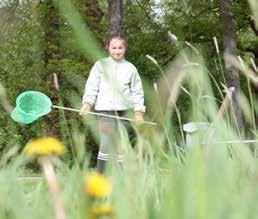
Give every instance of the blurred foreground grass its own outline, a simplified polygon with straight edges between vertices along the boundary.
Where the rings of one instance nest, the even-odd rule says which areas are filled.
[[[132,148],[130,144],[125,138],[122,144],[125,156],[123,167],[117,165],[115,161],[110,161],[106,175],[113,187],[113,191],[107,198],[93,199],[86,191],[86,179],[91,171],[87,166],[91,156],[85,152],[82,166],[76,163],[71,167],[67,166],[63,161],[56,158],[55,163],[58,183],[62,201],[67,218],[76,219],[94,218],[92,214],[93,203],[108,203],[112,208],[112,214],[107,210],[111,218],[228,218],[257,218],[258,190],[257,191],[258,174],[256,153],[251,148],[256,148],[258,144],[214,144],[214,141],[241,140],[231,122],[227,118],[223,119],[217,116],[218,108],[210,84],[204,64],[201,57],[192,56],[190,51],[184,51],[183,57],[179,55],[177,61],[171,64],[172,71],[167,71],[167,79],[169,83],[170,77],[174,79],[179,76],[173,75],[175,70],[184,76],[180,83],[174,83],[170,89],[178,93],[181,85],[186,83],[192,103],[190,121],[211,123],[216,135],[209,139],[209,131],[199,136],[198,140],[190,147],[186,146],[182,137],[175,136],[174,128],[171,122],[171,113],[175,108],[177,95],[168,95],[171,102],[164,110],[164,103],[153,105],[152,113],[158,115],[160,127],[136,127],[137,139],[136,147]],[[6,219],[55,218],[54,210],[49,190],[44,177],[30,178],[31,174],[27,174],[26,165],[29,161],[24,155],[20,154],[0,170],[0,219]],[[78,140],[74,142],[77,149],[84,147],[84,141],[80,141],[83,134],[74,125],[73,137]],[[257,102],[254,98],[253,109],[247,112],[257,111]],[[253,139],[257,140],[257,130],[252,130],[255,134]],[[29,178],[20,178],[25,175]],[[92,125],[86,122],[87,126]]]
[[[258,212],[258,191],[257,187],[258,177],[257,143],[247,144],[243,143],[231,144],[213,144],[217,141],[243,140],[243,136],[239,136],[236,128],[230,117],[230,106],[224,119],[218,117],[218,104],[211,88],[207,70],[201,57],[188,50],[182,50],[175,60],[168,69],[164,77],[159,84],[162,88],[158,96],[153,96],[149,111],[152,115],[145,115],[149,119],[154,119],[160,123],[160,127],[135,127],[137,135],[137,145],[134,149],[125,138],[122,144],[125,156],[123,167],[118,166],[114,161],[110,161],[106,175],[113,187],[112,193],[106,198],[98,199],[90,197],[86,190],[86,179],[91,171],[88,167],[90,155],[85,152],[84,145],[86,136],[79,128],[79,124],[73,122],[71,136],[76,152],[78,161],[72,167],[57,158],[54,163],[62,202],[64,206],[66,217],[70,219],[80,219],[93,218],[92,211],[92,203],[110,203],[115,213],[101,218],[108,217],[125,219],[137,218],[141,219],[148,218],[176,218],[185,219],[192,218],[205,219],[220,218],[235,219],[257,218]],[[0,219],[42,219],[55,217],[53,204],[45,178],[39,174],[37,178],[32,178],[26,167],[30,161],[21,153],[9,162],[5,161],[0,171]],[[209,139],[209,131],[199,136],[198,140],[190,148],[185,144],[183,131],[178,137],[171,119],[175,110],[179,121],[181,116],[176,103],[182,91],[187,93],[191,101],[188,117],[189,121],[211,123],[215,134]],[[251,104],[241,101],[245,116],[251,124],[252,139],[257,141],[257,133],[254,115],[257,115],[258,105],[253,93],[248,94],[253,97]],[[68,13],[64,5],[60,10],[75,29],[79,41],[83,40],[84,31],[76,30],[76,25],[81,23],[78,16],[69,16],[73,9]],[[87,117],[84,124],[89,128],[95,130],[95,123],[88,122]],[[70,104],[79,105],[80,97],[75,97]],[[0,96],[4,101],[7,97],[2,87]],[[152,91],[146,90],[146,95],[153,95]],[[88,50],[87,44],[83,43],[82,48]],[[89,56],[94,57],[94,52],[88,52]],[[220,89],[220,94],[225,95]],[[202,141],[206,136],[206,142]],[[101,54],[96,52],[96,56]]]

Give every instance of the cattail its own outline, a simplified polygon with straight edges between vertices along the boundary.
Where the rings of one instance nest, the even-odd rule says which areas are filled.
[[[176,35],[172,34],[169,30],[168,35],[169,37],[173,43],[177,43],[177,39]]]
[[[218,42],[216,36],[214,36],[213,39],[215,46],[217,54],[219,54],[219,49]]]
[[[6,91],[3,85],[0,83],[0,105],[1,103],[6,112],[10,114],[11,113],[13,109],[9,102],[7,98]]]
[[[151,56],[147,54],[146,57],[147,58],[152,61],[155,65],[158,65],[158,62]]]
[[[238,59],[243,69],[246,69],[243,61],[241,57],[239,56],[237,56]]]
[[[157,84],[158,83],[154,82],[153,85],[155,92],[158,93]]]
[[[253,59],[254,58],[250,58],[251,63],[255,71],[256,73],[257,71],[257,67]]]
[[[53,73],[54,86],[57,91],[59,91],[59,86],[58,77],[56,73]]]
[[[199,52],[197,48],[192,45],[192,44],[187,41],[185,41],[185,44],[191,48],[198,56],[199,54]]]

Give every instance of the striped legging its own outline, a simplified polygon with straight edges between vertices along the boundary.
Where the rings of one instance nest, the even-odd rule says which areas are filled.
[[[116,159],[118,163],[119,162],[123,162],[124,157],[123,154],[122,141],[123,143],[122,136],[127,136],[127,133],[131,127],[130,122],[123,120],[116,119],[103,116],[99,116],[99,123],[100,141],[100,145],[98,155],[98,160],[108,161],[110,159]],[[125,117],[127,111],[98,111],[99,113],[118,116]]]

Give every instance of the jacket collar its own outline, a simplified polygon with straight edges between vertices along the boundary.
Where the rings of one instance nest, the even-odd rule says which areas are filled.
[[[122,63],[125,59],[124,58],[120,60],[116,60],[110,56],[108,57],[111,62],[118,63]]]

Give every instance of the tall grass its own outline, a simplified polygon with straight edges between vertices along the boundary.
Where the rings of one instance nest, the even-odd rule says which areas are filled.
[[[122,144],[125,160],[122,167],[110,160],[106,174],[113,186],[113,191],[110,197],[99,202],[110,202],[115,210],[115,218],[142,218],[178,218],[182,219],[187,218],[209,219],[216,218],[238,219],[257,218],[258,191],[257,186],[258,178],[257,159],[250,149],[250,145],[242,143],[236,144],[217,144],[213,141],[241,140],[228,120],[224,120],[217,115],[219,105],[213,94],[209,77],[201,55],[194,54],[186,48],[177,58],[168,69],[160,83],[162,88],[167,86],[163,84],[170,84],[169,88],[160,93],[159,99],[165,101],[154,102],[150,111],[158,117],[159,127],[135,127],[137,135],[137,143],[136,148],[132,148],[127,138],[123,138]],[[48,188],[44,178],[19,178],[27,174],[25,165],[29,162],[22,154],[0,170],[0,219],[17,219],[54,218],[53,206]],[[62,198],[67,218],[72,219],[79,219],[92,218],[90,213],[92,200],[85,191],[85,178],[91,170],[87,167],[91,156],[84,151],[85,138],[84,134],[75,120],[72,125],[70,137],[75,149],[75,153],[79,161],[72,168],[58,159],[56,170]],[[175,124],[172,123],[173,111],[176,110],[176,114],[180,120],[180,111],[175,106],[183,85],[187,85],[187,92],[191,101],[191,112],[188,116],[188,121],[210,123],[215,131],[215,139],[202,139],[208,136],[208,132],[203,136],[190,147],[185,144],[184,137],[178,138],[175,134]],[[89,56],[96,58],[100,53],[91,51],[96,49],[87,45],[82,37],[87,30],[82,28],[78,15],[73,18],[69,14],[65,4],[60,10],[71,23],[75,31],[75,35],[82,44],[82,48],[88,51]],[[244,104],[246,115],[253,119],[253,114],[258,112],[257,101],[253,100],[252,104]],[[86,122],[91,119],[87,117],[85,125],[95,131],[97,122]],[[76,97],[71,101],[71,105],[79,105],[80,98]],[[253,129],[254,134],[257,141],[257,130]],[[146,91],[146,96],[152,93]],[[84,161],[83,166],[78,164]],[[249,90],[249,96],[253,95]],[[253,146],[258,147],[257,142]],[[147,116],[152,119],[151,115]],[[71,6],[69,10],[73,10]]]

